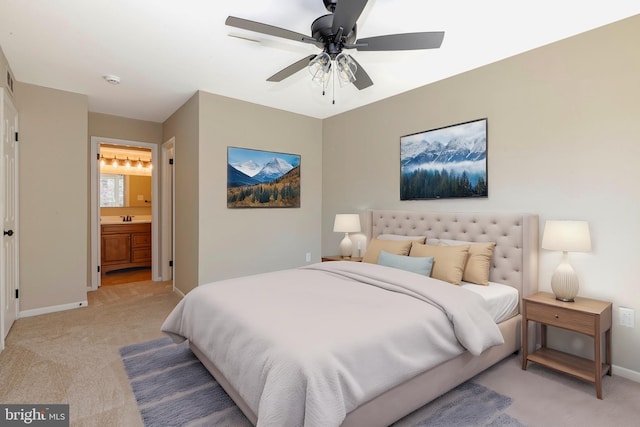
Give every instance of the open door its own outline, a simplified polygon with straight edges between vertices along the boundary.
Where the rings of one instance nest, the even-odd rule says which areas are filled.
[[[8,97],[4,89],[0,89],[0,102],[1,106],[0,115],[1,142],[0,151],[1,158],[0,165],[0,198],[2,202],[0,209],[3,230],[2,243],[0,247],[0,298],[1,302],[0,321],[0,350],[4,348],[4,340],[18,315],[19,254],[18,247],[18,118],[17,111]]]

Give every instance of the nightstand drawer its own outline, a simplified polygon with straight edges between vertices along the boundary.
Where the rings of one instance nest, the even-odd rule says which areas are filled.
[[[552,307],[547,305],[531,302],[527,302],[526,308],[528,320],[536,321],[541,323],[566,329],[592,336],[595,330],[596,316],[591,314],[563,308],[559,307]]]

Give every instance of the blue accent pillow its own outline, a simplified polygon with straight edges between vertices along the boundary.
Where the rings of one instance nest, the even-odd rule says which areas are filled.
[[[379,255],[377,264],[381,265],[391,267],[427,276],[430,276],[433,264],[434,257],[412,257],[392,254],[381,250]]]

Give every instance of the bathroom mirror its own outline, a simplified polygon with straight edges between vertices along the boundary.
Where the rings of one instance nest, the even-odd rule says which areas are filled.
[[[151,197],[152,191],[151,176],[128,175],[118,174],[108,174],[100,173],[100,207],[151,207]]]

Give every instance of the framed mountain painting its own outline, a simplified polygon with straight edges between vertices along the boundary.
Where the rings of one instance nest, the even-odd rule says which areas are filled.
[[[301,159],[300,155],[250,149],[233,147],[228,147],[227,154],[227,208],[283,208],[300,207],[300,167]]]
[[[406,200],[477,197],[488,197],[487,152],[487,118],[477,120],[407,135],[400,138],[400,200]]]

